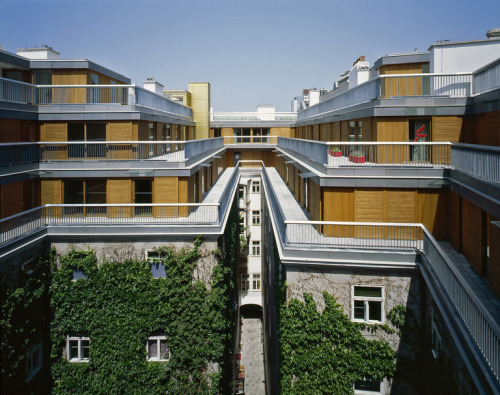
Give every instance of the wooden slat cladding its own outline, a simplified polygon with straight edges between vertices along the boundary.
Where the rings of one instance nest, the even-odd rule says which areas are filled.
[[[448,213],[446,203],[447,191],[441,190],[386,189],[364,188],[357,189],[351,188],[336,188],[328,187],[323,189],[324,214],[322,219],[326,221],[384,222],[399,223],[423,223],[432,233],[439,240],[447,238],[448,231],[447,222]]]
[[[13,119],[0,119],[0,143],[9,143],[22,141],[20,139],[19,124],[19,120]]]
[[[40,135],[41,141],[45,142],[49,142],[53,141],[56,142],[67,141],[67,123],[62,122],[60,123],[42,123],[40,126]]]
[[[153,183],[153,203],[178,203],[179,199],[179,186],[178,177],[155,177]],[[154,207],[153,212],[155,217],[176,217],[179,215],[179,211],[177,207]]]
[[[51,180],[47,179],[42,179],[40,183],[41,185],[41,205],[52,204],[62,204],[62,183],[60,179]],[[50,215],[62,215],[62,210],[55,210],[50,212]]]
[[[19,213],[23,211],[23,182],[15,182],[13,183],[7,184],[0,186],[1,202],[1,217],[4,218]]]
[[[88,78],[88,71],[83,69],[69,70],[71,69],[52,69],[52,85],[86,85],[89,83]]]
[[[133,195],[132,180],[130,179],[108,179],[106,187],[106,197],[107,203],[112,204],[129,204],[133,203],[132,196]],[[132,208],[121,208],[117,209],[110,207],[107,211],[107,216],[112,218],[113,217],[119,217],[125,214],[125,215],[132,216],[133,212]]]

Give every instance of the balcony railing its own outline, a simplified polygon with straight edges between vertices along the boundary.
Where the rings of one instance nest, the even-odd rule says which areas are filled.
[[[489,91],[500,88],[500,59],[497,60],[478,70],[474,74],[474,88],[473,93],[477,94]]]
[[[212,138],[199,140],[183,141],[121,141],[117,142],[109,141],[77,142],[48,142],[26,143],[14,143],[0,144],[0,167],[37,162],[56,161],[90,161],[139,160],[183,161],[223,147],[223,138]]]
[[[451,261],[427,229],[423,226],[424,234],[424,245],[423,249],[428,262],[435,272],[447,295],[448,296],[484,358],[492,370],[497,381],[500,380],[500,327],[498,321],[499,317],[493,318],[479,298],[460,272]]]
[[[4,101],[13,103],[30,104],[36,104],[36,86],[30,84],[3,78],[0,78],[0,101]]]
[[[234,144],[275,144],[279,141],[277,136],[223,136],[224,144],[229,144],[227,145]]]
[[[500,147],[474,145],[470,144],[451,144],[451,166],[456,169],[493,183],[500,183]]]
[[[294,248],[348,248],[402,250],[414,250],[422,248],[423,233],[421,224],[395,223],[373,223],[351,222],[313,221],[285,221],[285,235],[284,246]]]
[[[39,147],[37,143],[8,143],[4,144],[0,144],[0,167],[17,165],[24,164],[35,163],[39,162],[40,158],[39,151],[40,153]]]
[[[331,93],[325,94],[325,99],[318,104],[310,107],[298,113],[298,120],[303,120],[318,115],[328,113],[371,101],[377,99],[384,99],[408,97],[431,97],[464,98],[470,96],[472,92],[472,83],[473,77],[471,73],[453,74],[434,74],[427,73],[423,74],[387,75],[380,76],[342,92],[336,95]]]
[[[158,204],[53,204],[38,207],[0,220],[0,245],[50,225],[76,225],[80,226],[91,225],[108,225],[125,224],[132,225],[151,224],[166,225],[170,224],[193,225],[211,225],[218,224],[219,218],[223,216],[219,212],[220,207],[219,203],[176,203],[168,204],[160,203]]]
[[[192,119],[192,110],[188,107],[145,89],[131,85],[36,85],[0,78],[0,101],[28,104],[35,104],[43,106],[56,105],[138,105],[169,113],[181,118]]]
[[[401,166],[405,167],[440,166],[450,166],[451,143],[419,142],[321,142],[308,140],[285,138],[279,137],[278,142],[278,147],[287,149],[295,152],[306,158],[311,158],[324,165],[333,167],[346,166]]]

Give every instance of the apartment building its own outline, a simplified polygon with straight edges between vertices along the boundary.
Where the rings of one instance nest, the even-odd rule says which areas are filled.
[[[492,37],[479,41],[433,44],[428,51],[381,56],[372,66],[361,56],[330,91],[321,90],[297,113],[278,113],[271,105],[260,105],[255,112],[235,113],[214,112],[210,107],[210,84],[192,82],[186,91],[166,89],[151,77],[138,88],[128,78],[88,60],[64,60],[50,47],[20,50],[17,55],[0,50],[0,213],[2,282],[6,285],[31,268],[30,259],[53,246],[60,254],[74,250],[94,250],[99,261],[114,260],[118,250],[121,259],[158,259],[158,245],[191,246],[197,235],[203,235],[206,251],[220,249],[225,255],[230,211],[236,201],[240,224],[238,235],[242,249],[234,269],[237,277],[236,318],[256,318],[261,321],[264,385],[268,394],[279,393],[280,355],[278,311],[282,303],[311,294],[320,309],[324,308],[323,292],[333,294],[351,320],[372,327],[396,328],[388,317],[403,306],[423,339],[418,348],[431,370],[423,372],[453,382],[446,388],[463,394],[500,392],[500,301],[500,38]],[[406,372],[391,379],[372,380],[369,376],[352,384],[356,393],[395,393],[422,390],[415,378]],[[42,356],[49,354],[49,344],[32,343],[19,351],[26,354],[26,389],[41,375]],[[411,361],[414,343],[396,331],[365,331],[365,337],[387,341],[402,360]],[[240,343],[243,331],[238,324],[234,333],[233,377],[242,376],[234,390],[243,393],[251,380],[249,368],[243,369],[245,345]],[[87,359],[93,338],[68,333],[68,347],[79,351],[65,359]],[[216,260],[210,253],[196,273],[207,285]],[[167,340],[162,334],[144,339],[161,350]],[[206,371],[218,371],[208,361]],[[286,282],[286,295],[278,294]]]

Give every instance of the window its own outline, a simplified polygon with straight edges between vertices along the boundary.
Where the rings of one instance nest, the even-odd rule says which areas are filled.
[[[260,291],[261,289],[261,275],[258,273],[250,274],[244,273],[246,274],[241,274],[241,291],[243,292],[256,291]]]
[[[32,348],[26,355],[26,381],[30,381],[35,374],[41,369],[42,365],[42,344],[40,343]]]
[[[250,275],[248,274],[242,274],[241,277],[241,291],[249,291],[250,289]]]
[[[73,268],[72,281],[76,281],[79,279],[86,279],[87,277],[84,271],[80,268]]]
[[[66,180],[63,182],[64,200],[64,204],[72,204],[76,205],[89,204],[106,204],[106,179],[89,179],[87,180]],[[81,214],[85,212],[88,215],[106,214],[106,207],[80,207],[65,207],[64,210],[66,215],[75,214]]]
[[[260,211],[258,210],[253,210],[252,213],[252,224],[255,225],[259,225],[261,224]]]
[[[68,336],[67,341],[67,357],[70,362],[88,362],[89,358],[90,342],[89,337],[73,336]]]
[[[238,188],[238,198],[240,199],[244,199],[245,195],[245,185],[239,185]]]
[[[260,193],[260,180],[255,180],[253,181],[252,182],[252,193]]]
[[[163,334],[159,336],[152,336],[148,338],[147,347],[147,357],[148,361],[168,361],[170,356],[170,351],[167,344],[167,338]]]
[[[245,211],[241,209],[239,218],[240,234],[242,234],[242,236],[245,232]]]
[[[431,344],[432,348],[431,351],[434,358],[436,359],[439,357],[441,349],[441,336],[436,323],[436,319],[434,315],[434,312],[432,312],[431,329]]]
[[[353,288],[353,294],[352,313],[353,321],[364,322],[374,322],[383,323],[383,287],[355,286]]]
[[[135,180],[134,184],[135,190],[135,204],[152,204],[152,179],[139,180]],[[140,207],[135,207],[135,215],[148,215],[152,214],[152,206],[144,206]]]
[[[354,388],[355,394],[380,394],[382,389],[382,381],[374,379],[370,377],[366,377],[362,380],[359,380],[354,383]]]
[[[166,276],[166,272],[165,267],[162,262],[158,261],[164,258],[164,256],[160,255],[159,251],[147,251],[146,254],[146,258],[150,263],[150,269],[152,273],[152,275],[154,279],[161,278],[165,278]]]
[[[255,256],[260,256],[261,253],[260,248],[260,241],[252,241],[252,255]]]
[[[255,290],[259,290],[261,289],[261,285],[260,274],[253,274],[252,277],[252,289]]]

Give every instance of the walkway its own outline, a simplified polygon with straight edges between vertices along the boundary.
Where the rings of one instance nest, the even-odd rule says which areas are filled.
[[[265,385],[264,362],[262,332],[262,320],[259,318],[248,318],[242,317],[241,336],[240,340],[242,344],[240,366],[244,366],[245,375],[244,386],[245,395],[265,395]]]

